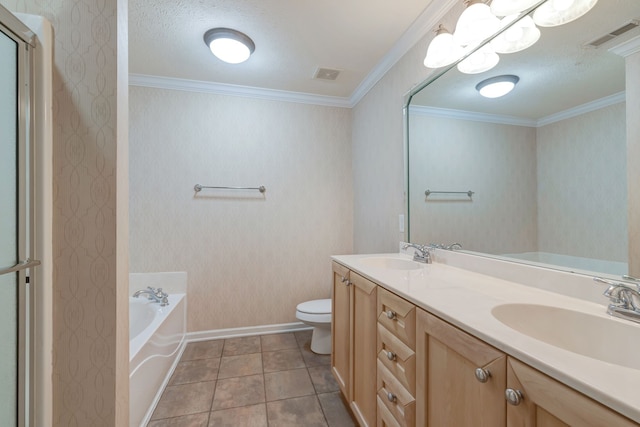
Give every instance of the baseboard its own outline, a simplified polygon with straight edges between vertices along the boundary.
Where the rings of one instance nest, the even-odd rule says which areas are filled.
[[[203,331],[190,332],[186,334],[186,342],[193,342],[220,339],[259,335],[264,335],[309,330],[313,329],[306,324],[299,322],[293,323],[266,325],[247,327],[223,329]]]

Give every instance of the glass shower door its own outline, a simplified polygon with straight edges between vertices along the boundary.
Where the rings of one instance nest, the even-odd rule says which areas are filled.
[[[0,198],[0,268],[12,267],[18,263],[18,233],[19,229],[18,218],[19,205],[18,186],[18,146],[18,44],[0,28]],[[17,426],[18,402],[18,273],[14,271],[0,275],[0,362],[0,419],[9,426]]]

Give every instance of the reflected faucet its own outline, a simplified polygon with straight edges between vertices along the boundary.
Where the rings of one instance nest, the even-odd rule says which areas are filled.
[[[615,282],[604,279],[598,277],[594,277],[594,281],[609,285],[603,294],[611,300],[606,313],[612,316],[640,323],[640,293],[640,286],[637,284],[633,285],[620,282]]]
[[[426,245],[417,245],[419,244],[408,243],[403,246],[402,249],[405,250],[410,247],[415,249],[413,259],[415,261],[429,264],[431,262],[430,247]]]
[[[155,289],[149,286],[147,289],[141,290],[136,291],[133,295],[133,297],[137,298],[141,295],[144,294],[148,295],[148,299],[155,302],[160,303],[161,306],[165,306],[169,304],[168,299],[168,294],[162,291],[162,288]]]

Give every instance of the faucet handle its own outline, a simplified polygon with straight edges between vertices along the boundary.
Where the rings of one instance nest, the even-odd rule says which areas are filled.
[[[604,293],[608,292],[613,291],[614,288],[625,288],[636,292],[640,292],[640,284],[630,284],[622,282],[618,282],[606,279],[599,277],[595,277],[592,279],[596,282],[605,284],[609,286],[609,289]]]

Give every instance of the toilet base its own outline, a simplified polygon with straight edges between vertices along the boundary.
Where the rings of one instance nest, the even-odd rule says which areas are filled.
[[[317,327],[317,326],[313,328],[311,343],[311,349],[314,353],[322,355],[326,355],[331,354],[332,347],[331,338],[331,331],[330,324],[328,328]]]

